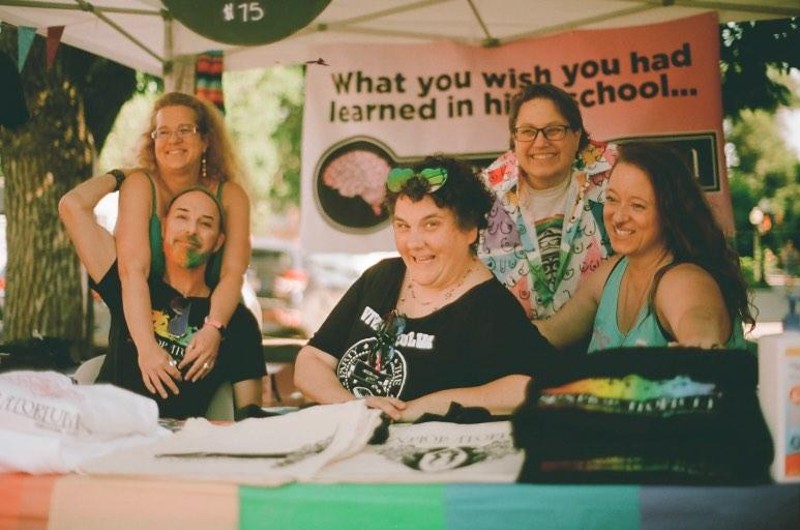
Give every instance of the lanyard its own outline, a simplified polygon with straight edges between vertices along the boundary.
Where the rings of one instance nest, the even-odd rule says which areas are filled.
[[[545,306],[552,303],[559,285],[567,272],[570,261],[574,251],[572,243],[578,235],[580,215],[580,209],[584,193],[572,180],[565,202],[564,221],[560,243],[559,264],[554,276],[549,281],[544,271],[536,226],[527,226],[518,203],[515,207],[514,215],[521,242],[526,255],[531,275],[531,287],[534,295],[538,297]],[[515,192],[519,194],[519,181]],[[569,178],[573,178],[572,174]]]

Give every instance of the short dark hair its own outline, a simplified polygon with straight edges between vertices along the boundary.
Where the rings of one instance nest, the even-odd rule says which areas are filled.
[[[580,153],[589,143],[590,136],[584,125],[582,115],[577,102],[569,93],[554,85],[543,83],[535,83],[524,86],[513,98],[510,105],[509,120],[510,146],[512,150],[514,146],[513,134],[522,104],[535,99],[546,99],[552,101],[572,130],[580,132],[581,136],[578,147]]]
[[[406,181],[398,192],[393,192],[386,187],[385,205],[391,215],[394,215],[394,209],[399,196],[406,196],[416,203],[428,193],[438,207],[451,209],[455,213],[459,229],[468,230],[475,228],[482,230],[488,226],[487,215],[493,203],[493,196],[486,188],[474,167],[463,161],[440,155],[434,155],[412,165],[411,168],[416,174],[427,168],[444,168],[447,172],[447,182],[436,191],[430,193],[430,183],[422,177],[413,177]]]
[[[728,243],[722,230],[716,220],[700,186],[681,154],[673,148],[663,143],[646,141],[620,144],[615,166],[624,163],[632,165],[642,171],[648,178],[654,190],[656,206],[666,244],[677,262],[694,263],[708,272],[718,284],[731,318],[738,317],[745,323],[755,324],[750,311],[747,288],[741,269],[738,255]],[[656,275],[656,283],[663,273],[663,269]]]

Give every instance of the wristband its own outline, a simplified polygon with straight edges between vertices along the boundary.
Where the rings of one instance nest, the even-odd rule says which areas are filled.
[[[115,192],[119,190],[123,182],[126,177],[125,173],[119,169],[112,169],[106,173],[112,175],[116,179],[116,184],[114,190]]]
[[[204,323],[213,327],[217,329],[222,337],[224,337],[226,329],[224,325],[220,322],[216,320],[210,319],[207,315],[204,319]]]

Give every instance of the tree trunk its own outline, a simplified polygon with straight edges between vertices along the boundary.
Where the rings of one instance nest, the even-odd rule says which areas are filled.
[[[9,342],[28,339],[38,334],[66,340],[85,351],[89,339],[86,335],[84,301],[79,260],[58,218],[57,205],[62,195],[92,173],[93,150],[91,137],[85,125],[82,103],[78,90],[61,76],[56,67],[46,72],[41,42],[36,42],[31,52],[23,78],[31,121],[14,130],[0,128],[0,154],[5,182],[5,200],[8,258],[6,274],[4,341]],[[8,39],[0,43],[5,51],[10,51]]]

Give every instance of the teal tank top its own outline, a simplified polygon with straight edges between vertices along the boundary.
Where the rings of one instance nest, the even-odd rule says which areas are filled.
[[[162,226],[157,213],[157,207],[155,183],[150,175],[148,175],[151,184],[152,196],[152,212],[149,221],[149,237],[151,253],[151,257],[150,276],[158,278],[162,278],[165,271],[165,257],[163,249],[162,230]],[[219,283],[222,258],[224,250],[224,244],[218,251],[213,254],[210,259],[207,267],[205,277],[207,285],[213,289]],[[220,182],[217,188],[216,198],[222,205],[222,190],[224,182]]]
[[[605,284],[595,318],[591,340],[588,349],[589,353],[608,348],[645,346],[650,347],[663,347],[674,341],[664,330],[650,304],[645,304],[641,309],[636,321],[627,334],[623,334],[618,328],[617,319],[617,310],[621,281],[628,264],[628,259],[624,257],[617,262],[612,270]],[[746,347],[741,320],[737,318],[733,323],[733,331],[724,348],[737,349]]]

